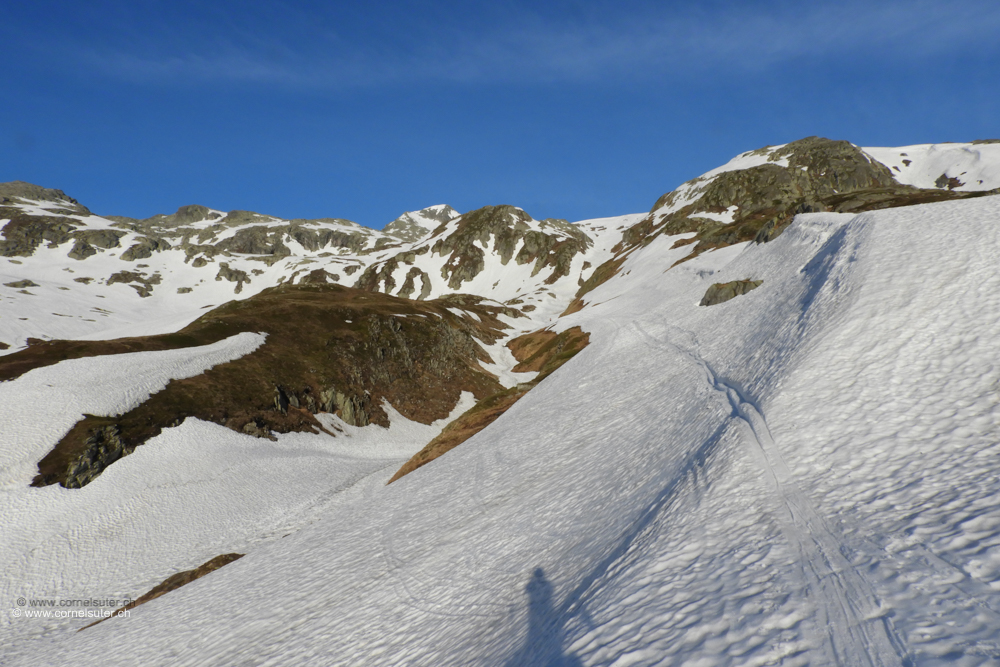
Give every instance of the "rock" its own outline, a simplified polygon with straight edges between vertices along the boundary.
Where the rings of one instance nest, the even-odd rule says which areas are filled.
[[[0,243],[0,256],[12,257],[17,256],[30,257],[43,241],[47,241],[52,248],[72,239],[71,233],[76,229],[77,220],[51,216],[33,216],[25,214],[19,209],[0,207],[0,217],[9,219],[0,232],[5,237]]]
[[[70,468],[63,483],[64,487],[72,489],[81,488],[95,479],[109,466],[116,461],[132,452],[134,448],[126,447],[120,437],[120,429],[116,426],[105,426],[94,431],[86,440],[86,448],[77,460]]]
[[[0,183],[0,199],[17,199],[31,201],[39,201],[59,203],[72,210],[75,214],[89,215],[90,211],[76,200],[70,197],[60,190],[46,188],[22,181],[14,181],[10,182]]]
[[[34,287],[38,287],[39,285],[28,279],[23,279],[25,280],[21,280],[8,283],[4,283],[4,286],[13,288],[18,289]]]
[[[171,244],[164,239],[147,237],[143,237],[135,244],[121,254],[120,258],[124,261],[132,261],[151,257],[153,252],[159,252],[171,249]]]
[[[330,247],[341,249],[346,249],[354,253],[361,253],[367,244],[368,234],[362,231],[350,232],[337,229],[322,228],[314,229],[307,226],[298,221],[294,221],[286,228],[281,228],[283,232],[300,244],[307,250],[315,252]],[[355,224],[345,220],[334,219],[322,221],[344,224]]]
[[[285,256],[290,255],[291,251],[282,243],[287,227],[272,228],[264,226],[242,227],[232,236],[214,245],[217,251],[246,254]],[[230,220],[227,216],[226,221]]]
[[[429,275],[425,272],[417,267],[411,267],[407,274],[403,285],[396,295],[404,298],[410,298],[415,289],[415,279],[420,278],[422,287],[418,300],[425,300],[429,295],[432,289]]]
[[[709,306],[719,304],[741,295],[745,294],[757,288],[762,284],[763,280],[752,280],[748,279],[734,281],[727,283],[718,283],[714,284],[709,287],[699,305],[702,306]]]
[[[564,220],[552,219],[537,222],[521,209],[507,205],[485,207],[465,214],[455,219],[457,229],[447,236],[437,237],[435,241],[369,266],[354,285],[360,289],[393,293],[397,285],[391,274],[402,264],[413,264],[417,255],[429,252],[446,258],[441,267],[441,274],[451,290],[459,290],[463,284],[472,280],[485,269],[486,262],[484,249],[492,242],[491,251],[499,255],[501,263],[506,264],[513,258],[519,264],[534,262],[533,275],[546,268],[552,268],[552,273],[545,281],[550,284],[568,273],[573,257],[591,247],[592,241],[582,230]],[[415,290],[416,273],[412,273],[412,282],[409,273],[398,295],[407,296]],[[429,275],[422,293],[425,297],[429,295]]]
[[[323,269],[315,269],[300,279],[298,284],[318,284],[339,283],[340,276],[336,274],[332,274]]]
[[[405,213],[394,221],[385,226],[382,232],[408,243],[414,243],[425,237],[434,230],[434,228],[459,216],[458,212],[450,206],[445,205],[431,207],[418,211]]]
[[[206,220],[217,220],[222,219],[222,215],[207,208],[208,207],[197,205],[189,205],[178,208],[176,213],[171,216],[167,216],[172,224],[181,225],[189,224]]]
[[[949,177],[943,173],[936,180],[934,185],[938,188],[947,188],[948,190],[952,190],[965,184],[956,177]]]
[[[77,240],[70,252],[68,253],[68,257],[81,261],[82,261],[91,256],[97,254],[97,250],[92,246],[81,239],[82,240]]]
[[[73,236],[78,242],[81,241],[93,246],[104,249],[110,249],[120,247],[120,238],[126,235],[127,232],[108,229],[98,229],[94,230],[86,229],[74,231]]]
[[[251,281],[248,275],[245,271],[230,268],[228,263],[223,262],[219,264],[220,268],[215,278],[218,282],[224,279],[228,281],[237,283],[235,290],[237,294],[241,292],[244,283],[250,283]]]
[[[114,274],[107,279],[106,284],[110,285],[118,283],[123,283],[128,284],[136,290],[140,297],[144,298],[151,296],[153,290],[153,286],[160,284],[161,280],[161,276],[157,273],[150,277],[138,272],[122,271]]]

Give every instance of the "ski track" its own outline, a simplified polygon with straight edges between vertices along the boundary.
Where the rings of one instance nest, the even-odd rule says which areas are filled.
[[[824,635],[825,663],[837,665],[883,667],[898,665],[909,667],[914,664],[890,617],[883,612],[872,586],[850,562],[848,549],[798,487],[771,434],[764,415],[736,384],[723,378],[695,350],[657,339],[636,322],[636,329],[655,345],[673,347],[703,368],[708,383],[728,401],[734,418],[740,419],[750,438],[742,438],[749,456],[760,469],[779,502],[778,518],[783,534],[798,556],[798,565],[814,603],[816,632]],[[696,345],[694,334],[680,329],[681,335]]]

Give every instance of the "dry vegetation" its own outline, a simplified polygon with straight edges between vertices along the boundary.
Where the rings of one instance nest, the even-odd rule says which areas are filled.
[[[388,483],[392,482],[441,456],[465,441],[492,423],[528,392],[589,344],[589,334],[584,332],[578,326],[558,334],[544,330],[523,335],[508,342],[507,346],[520,363],[512,369],[517,372],[538,371],[539,375],[532,381],[496,393],[481,401],[449,425],[433,440],[398,470]]]
[[[281,285],[242,301],[226,303],[175,334],[104,342],[60,341],[41,343],[1,360],[0,371],[6,378],[65,359],[124,352],[170,349],[211,343],[241,332],[266,332],[266,343],[245,357],[217,366],[195,377],[174,381],[134,409],[120,415],[86,415],[39,464],[36,486],[58,483],[74,488],[88,483],[106,467],[148,439],[192,416],[246,433],[267,438],[272,432],[317,431],[322,428],[314,415],[319,412],[334,412],[351,424],[389,426],[382,404],[386,400],[405,417],[425,424],[448,416],[464,390],[482,399],[497,393],[502,386],[477,363],[487,358],[478,341],[492,344],[506,327],[497,317],[501,312],[517,316],[517,311],[480,303],[480,298],[458,295],[423,303],[329,284]],[[453,314],[448,307],[475,312],[479,319]]]

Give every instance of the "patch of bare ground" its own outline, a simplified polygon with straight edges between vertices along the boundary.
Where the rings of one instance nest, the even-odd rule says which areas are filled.
[[[329,284],[279,285],[243,301],[231,302],[209,312],[176,334],[105,342],[57,341],[35,345],[0,360],[21,372],[64,359],[118,352],[166,349],[211,343],[242,332],[266,332],[266,343],[251,354],[215,367],[196,377],[173,381],[136,408],[120,415],[85,415],[40,462],[35,487],[57,483],[77,489],[98,476],[107,466],[166,429],[191,416],[258,437],[273,437],[271,432],[318,431],[323,428],[315,416],[319,412],[335,413],[351,425],[389,425],[383,405],[386,400],[406,418],[426,424],[448,416],[464,390],[481,399],[497,393],[502,385],[477,362],[489,360],[479,343],[493,344],[507,327],[498,318],[499,314],[518,315],[514,310],[482,303],[478,297],[458,295],[431,301],[416,301]],[[468,310],[479,318],[457,316],[448,308]]]
[[[533,388],[589,344],[589,333],[584,333],[580,327],[574,327],[558,334],[547,330],[543,330],[523,335],[508,342],[507,346],[519,363],[513,370],[517,372],[539,371],[534,380],[496,393],[481,401],[449,425],[435,438],[401,467],[386,484],[389,484],[438,458],[467,440],[491,424]]]
[[[218,556],[208,561],[195,569],[179,572],[169,577],[146,593],[133,601],[115,610],[110,617],[100,619],[79,629],[78,632],[91,627],[116,616],[120,612],[131,610],[140,605],[162,596],[241,558],[245,554],[233,553]]]

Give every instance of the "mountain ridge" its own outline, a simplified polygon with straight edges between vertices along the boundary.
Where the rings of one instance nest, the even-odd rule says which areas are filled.
[[[7,431],[0,439],[1,508],[9,520],[0,555],[9,566],[0,586],[11,599],[106,591],[129,599],[227,553],[246,556],[134,610],[135,618],[105,622],[67,640],[71,617],[42,624],[4,612],[0,646],[13,664],[304,662],[316,658],[377,664],[717,663],[922,664],[988,661],[996,633],[1000,497],[996,465],[996,365],[990,342],[1000,315],[996,269],[1000,144],[976,143],[873,149],[809,138],[746,153],[658,198],[648,212],[590,221],[537,220],[515,205],[488,206],[461,214],[441,206],[398,225],[412,240],[357,229],[339,220],[300,222],[184,206],[179,219],[147,225],[95,216],[65,199],[5,199],[0,210],[4,277],[0,291],[0,405]]]

